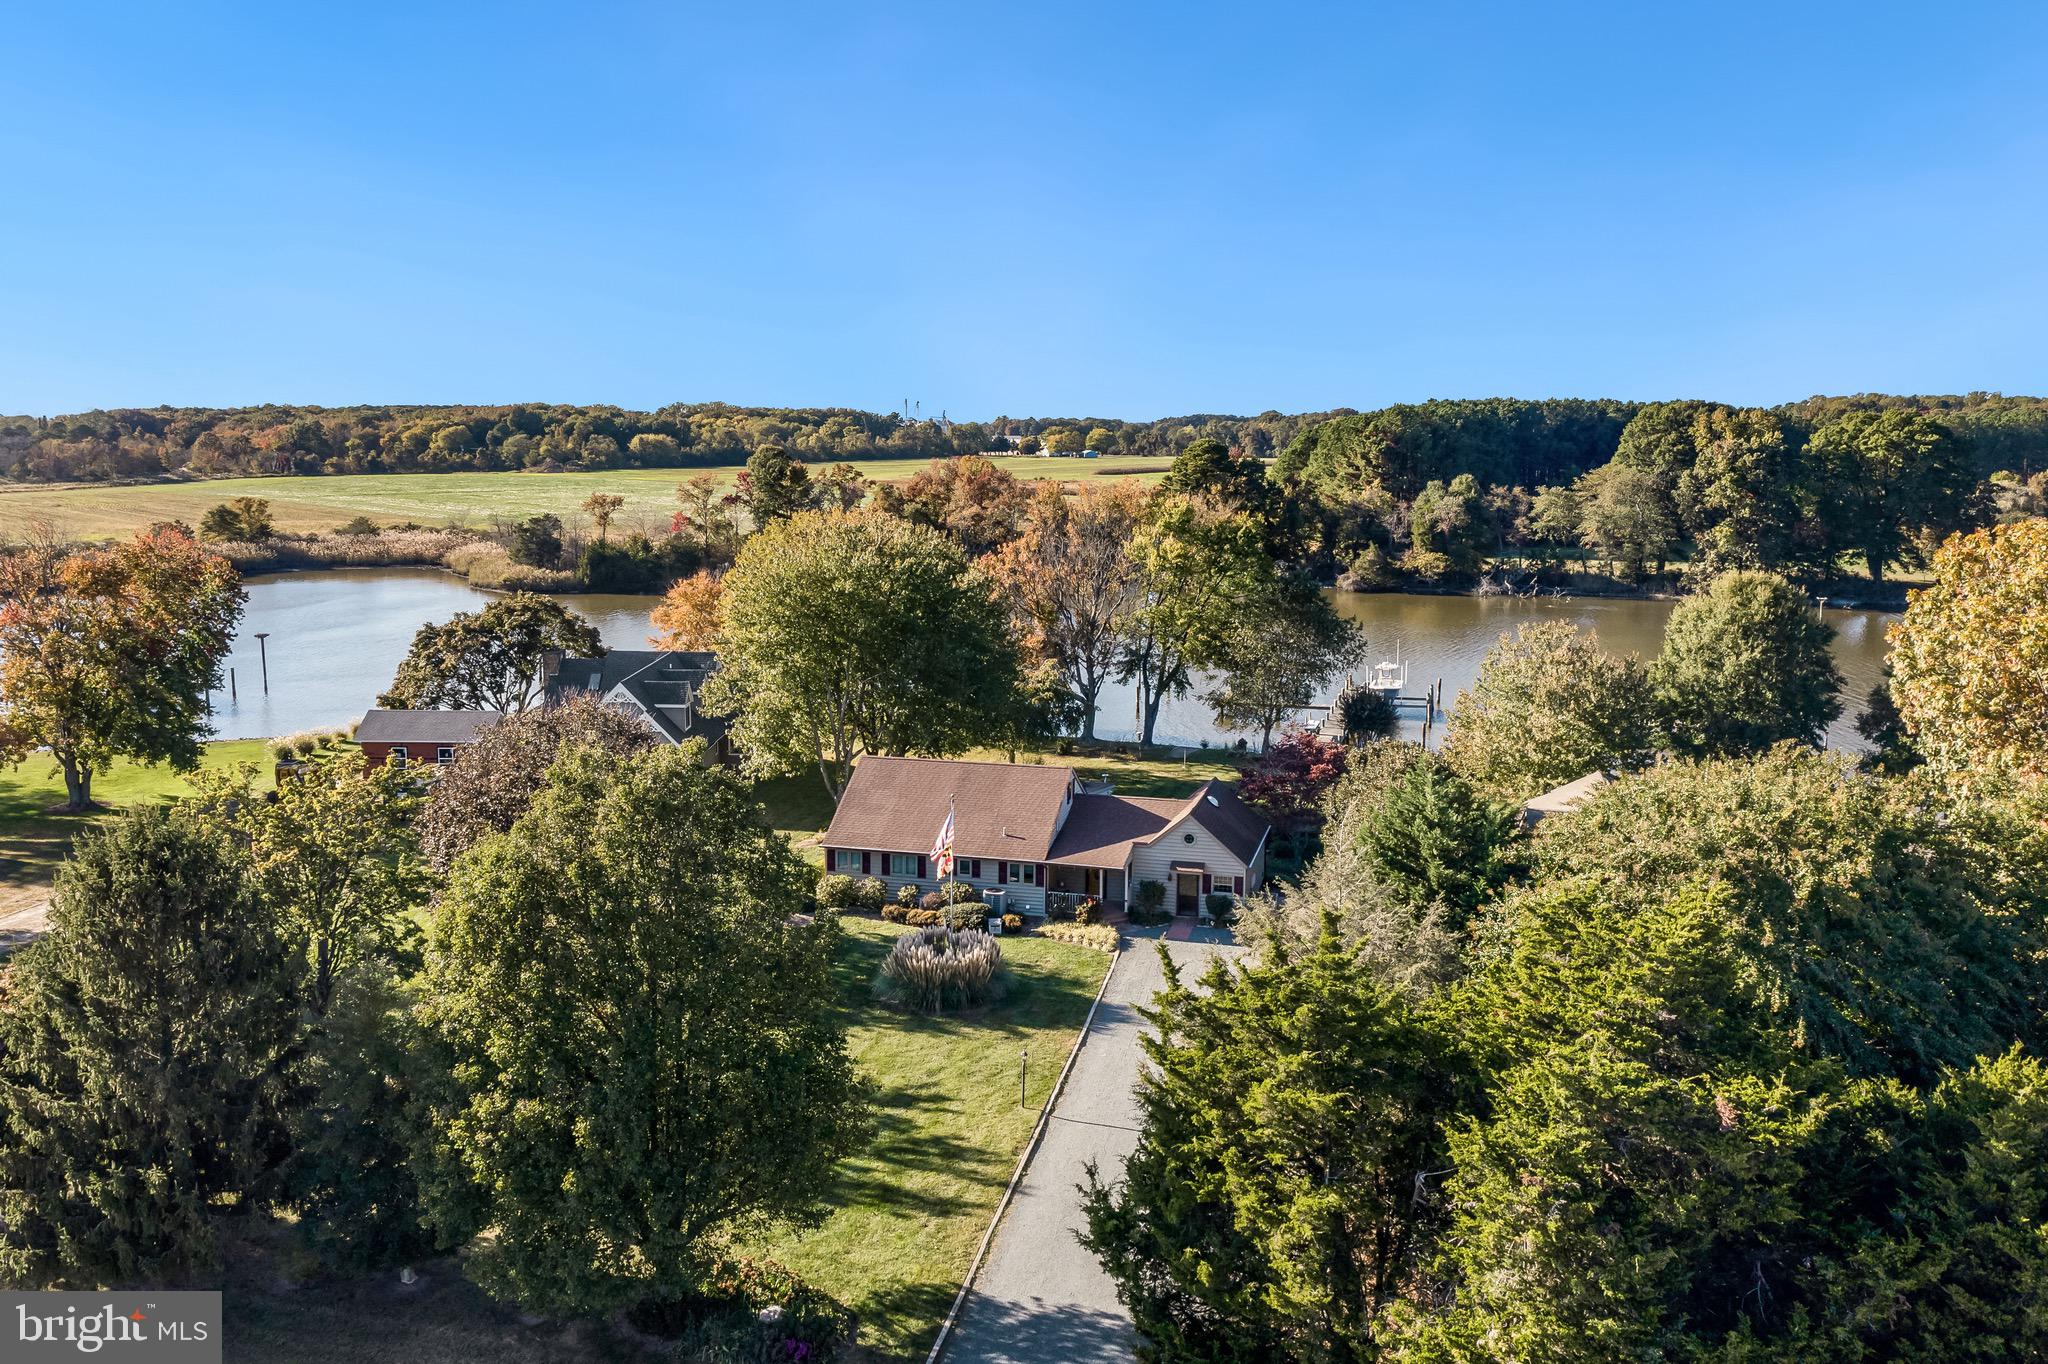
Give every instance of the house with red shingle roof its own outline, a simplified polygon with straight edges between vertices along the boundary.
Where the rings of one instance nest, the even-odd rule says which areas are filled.
[[[1212,892],[1242,897],[1262,884],[1270,826],[1240,800],[1232,784],[1211,780],[1183,799],[1143,798],[1085,791],[1074,769],[1062,766],[868,756],[858,762],[823,839],[828,872],[882,879],[892,894],[905,884],[935,890],[940,883],[931,853],[950,810],[954,824],[955,880],[972,884],[1011,913],[1041,914],[1091,897],[1112,908],[1124,908],[1145,880],[1164,885],[1167,905],[1177,913],[1196,914]]]

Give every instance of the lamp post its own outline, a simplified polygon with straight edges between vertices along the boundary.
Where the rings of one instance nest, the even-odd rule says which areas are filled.
[[[267,647],[266,643],[268,632],[256,632],[255,637],[259,644],[259,654],[262,676],[262,686],[263,694],[267,696],[268,692],[267,667]]]

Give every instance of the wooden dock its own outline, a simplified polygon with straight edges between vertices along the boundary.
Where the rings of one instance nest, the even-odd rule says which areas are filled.
[[[1324,716],[1317,729],[1317,736],[1327,742],[1349,742],[1343,718],[1347,703],[1355,694],[1368,689],[1352,678],[1348,678],[1333,702],[1327,705],[1306,706],[1301,709],[1324,711]],[[1435,721],[1440,715],[1443,683],[1440,678],[1422,695],[1381,690],[1397,711],[1408,708],[1418,708],[1422,711],[1423,741],[1426,745]]]

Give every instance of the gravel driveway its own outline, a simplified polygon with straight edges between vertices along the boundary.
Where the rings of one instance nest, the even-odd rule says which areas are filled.
[[[1163,986],[1154,933],[1136,933],[1118,961],[1043,1139],[1021,1182],[943,1355],[944,1364],[1127,1364],[1135,1358],[1135,1333],[1107,1275],[1075,1238],[1084,1223],[1080,1192],[1090,1160],[1112,1180],[1136,1142],[1140,1118],[1134,1090],[1144,1061],[1138,1042],[1145,1025],[1137,1011]],[[1241,949],[1190,942],[1165,943],[1187,980],[1199,975],[1212,955]]]

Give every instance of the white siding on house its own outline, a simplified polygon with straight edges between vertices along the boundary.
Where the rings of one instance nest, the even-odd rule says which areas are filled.
[[[1146,880],[1156,880],[1167,886],[1167,905],[1173,905],[1172,868],[1177,863],[1200,864],[1213,879],[1213,889],[1229,892],[1232,876],[1244,876],[1247,893],[1257,885],[1257,877],[1238,858],[1190,815],[1164,830],[1148,844],[1134,847],[1131,862],[1131,894],[1135,898],[1139,884]]]
[[[981,861],[982,877],[971,876],[964,865],[957,867],[953,879],[961,884],[972,885],[985,892],[1000,890],[1007,892],[1006,912],[1039,914],[1044,912],[1044,890],[1036,885],[998,884],[996,860],[984,857]],[[893,902],[901,887],[907,884],[916,886],[920,893],[940,889],[944,879],[931,874],[935,869],[929,856],[925,860],[927,875],[922,878],[887,875],[887,853],[872,852],[871,861],[875,878],[883,882],[889,899]],[[859,877],[861,872],[849,873]]]

